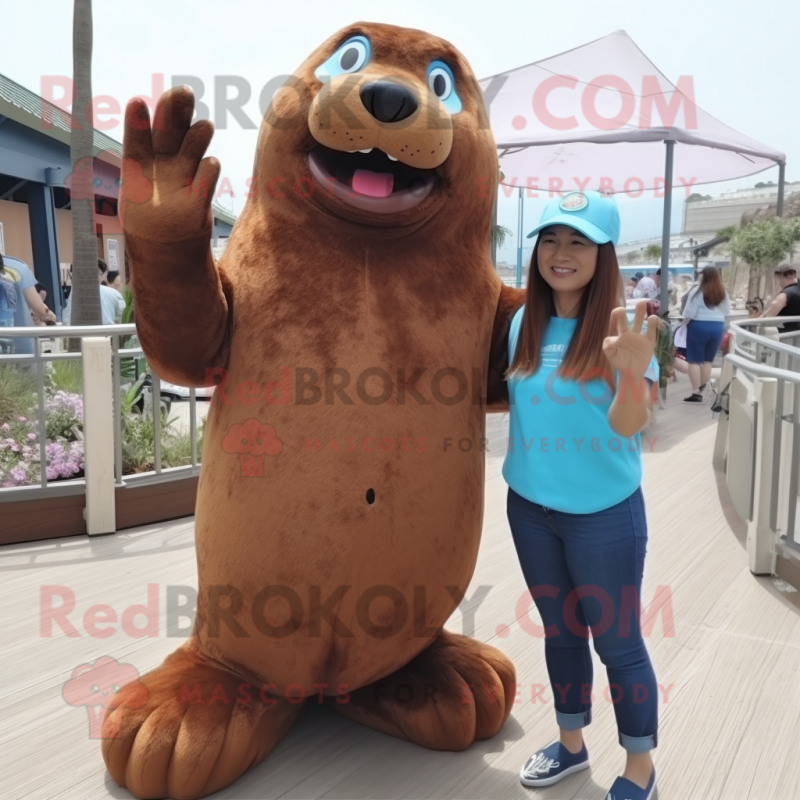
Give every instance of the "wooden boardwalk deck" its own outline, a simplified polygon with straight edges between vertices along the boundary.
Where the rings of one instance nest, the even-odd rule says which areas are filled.
[[[662,693],[659,746],[655,752],[660,800],[793,800],[800,795],[800,613],[774,579],[753,577],[747,569],[743,526],[728,507],[726,491],[710,466],[715,428],[708,407],[682,404],[686,381],[671,387],[668,405],[646,435],[655,442],[645,458],[645,493],[651,533],[644,589],[644,603],[672,601],[674,636],[664,629],[662,612],[648,640]],[[68,706],[61,691],[76,666],[109,654],[143,672],[157,665],[181,640],[166,636],[164,590],[160,591],[159,637],[132,639],[119,630],[105,640],[88,636],[80,620],[89,606],[105,602],[117,610],[146,601],[147,584],[195,586],[196,577],[191,519],[90,540],[84,537],[0,549],[0,604],[4,645],[0,674],[0,705],[4,721],[0,743],[0,796],[14,800],[129,798],[106,774],[96,740],[90,739],[86,708]],[[457,611],[447,626],[495,644],[515,659],[521,688],[515,710],[501,734],[462,753],[432,752],[360,726],[316,705],[309,705],[300,721],[266,761],[215,797],[235,799],[456,798],[516,798],[601,800],[625,760],[616,738],[612,706],[604,700],[605,673],[596,661],[595,720],[585,733],[594,766],[547,789],[527,790],[518,783],[518,770],[531,751],[552,739],[555,729],[551,702],[531,702],[531,685],[547,683],[542,641],[527,634],[515,620],[515,602],[525,590],[505,518],[506,487],[500,474],[505,415],[490,419],[490,452],[487,462],[485,526],[479,561],[468,598],[482,585],[491,588],[474,613],[474,627]],[[42,585],[68,586],[75,592],[74,620],[79,636],[69,637],[55,627],[51,638],[40,634],[39,596]],[[498,637],[498,624],[509,625],[509,636]]]

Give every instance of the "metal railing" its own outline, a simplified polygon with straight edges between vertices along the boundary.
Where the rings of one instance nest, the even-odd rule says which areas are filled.
[[[94,400],[96,409],[111,403],[113,424],[110,431],[104,431],[97,447],[113,451],[113,487],[122,487],[132,484],[167,481],[199,474],[197,402],[196,389],[188,390],[189,434],[191,441],[191,462],[183,466],[165,467],[162,458],[162,439],[164,434],[161,410],[161,380],[151,369],[146,370],[151,377],[152,388],[143,386],[141,415],[150,417],[153,427],[153,470],[124,474],[123,443],[123,366],[134,369],[133,382],[139,378],[139,367],[145,363],[141,346],[128,346],[126,340],[136,335],[135,324],[94,326],[0,327],[0,368],[15,365],[29,375],[35,372],[36,392],[35,411],[38,424],[38,436],[40,479],[36,485],[0,487],[0,503],[18,500],[87,492],[87,481],[98,454],[87,447],[84,451],[84,478],[49,480],[47,474],[46,364],[62,361],[82,364],[82,396],[85,412],[92,393],[101,393]],[[92,354],[93,359],[107,362],[100,371],[94,363],[94,375],[105,375],[105,370],[111,374],[110,396],[104,396],[105,390],[93,384],[87,377],[90,371],[86,362],[89,341],[107,344]],[[7,352],[18,338],[33,339],[33,354],[16,354]],[[81,352],[70,352],[58,342],[81,338]],[[86,445],[88,430],[95,422],[88,413],[83,414],[83,438]]]
[[[728,415],[720,415],[716,461],[718,467],[722,462],[720,454],[728,451],[727,444],[733,436],[749,436],[753,460],[750,484],[751,494],[748,545],[752,571],[762,574],[764,564],[775,557],[776,545],[782,544],[800,554],[797,526],[798,481],[800,477],[800,349],[800,332],[785,332],[772,337],[765,336],[762,328],[788,322],[800,322],[800,317],[777,317],[734,320],[730,325],[733,335],[733,352],[726,356],[719,384],[722,391],[738,382],[743,388],[736,401],[731,390],[730,401],[753,407],[749,431],[728,429]],[[726,473],[741,465],[726,464]],[[737,420],[747,419],[745,415],[738,415]],[[783,509],[786,521],[782,527]],[[787,427],[792,430],[787,438]],[[763,567],[753,568],[759,562]]]

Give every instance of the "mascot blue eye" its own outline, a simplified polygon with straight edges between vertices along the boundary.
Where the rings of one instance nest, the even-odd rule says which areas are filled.
[[[346,42],[325,62],[315,70],[315,77],[325,84],[330,78],[340,75],[355,73],[361,69],[369,62],[371,55],[371,46],[369,40],[362,36],[355,36]]]
[[[449,66],[443,62],[436,60],[429,65],[427,75],[429,89],[443,102],[450,115],[458,113],[462,110],[462,104],[455,90],[455,81],[453,73]]]

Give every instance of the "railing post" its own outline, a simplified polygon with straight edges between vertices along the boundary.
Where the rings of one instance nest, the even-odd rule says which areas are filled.
[[[773,477],[777,481],[778,475],[773,476],[773,450],[778,381],[773,378],[756,378],[754,386],[757,409],[756,420],[755,461],[753,475],[753,506],[752,519],[748,521],[747,538],[747,552],[750,571],[757,575],[774,575],[776,533],[770,526],[770,513]]]
[[[82,339],[83,390],[84,402],[84,453],[86,496],[85,516],[87,533],[91,535],[116,532],[115,499],[114,447],[115,434],[114,430],[111,343],[107,337],[87,337]]]

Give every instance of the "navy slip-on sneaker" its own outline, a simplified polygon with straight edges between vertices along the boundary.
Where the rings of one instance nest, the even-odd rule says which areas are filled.
[[[654,769],[647,787],[643,789],[627,779],[620,777],[616,779],[608,793],[606,800],[651,800],[656,784],[656,771]]]
[[[585,744],[577,754],[573,754],[558,741],[534,753],[523,766],[520,772],[520,780],[523,785],[531,787],[549,786],[556,783],[567,776],[590,766],[588,754]]]

